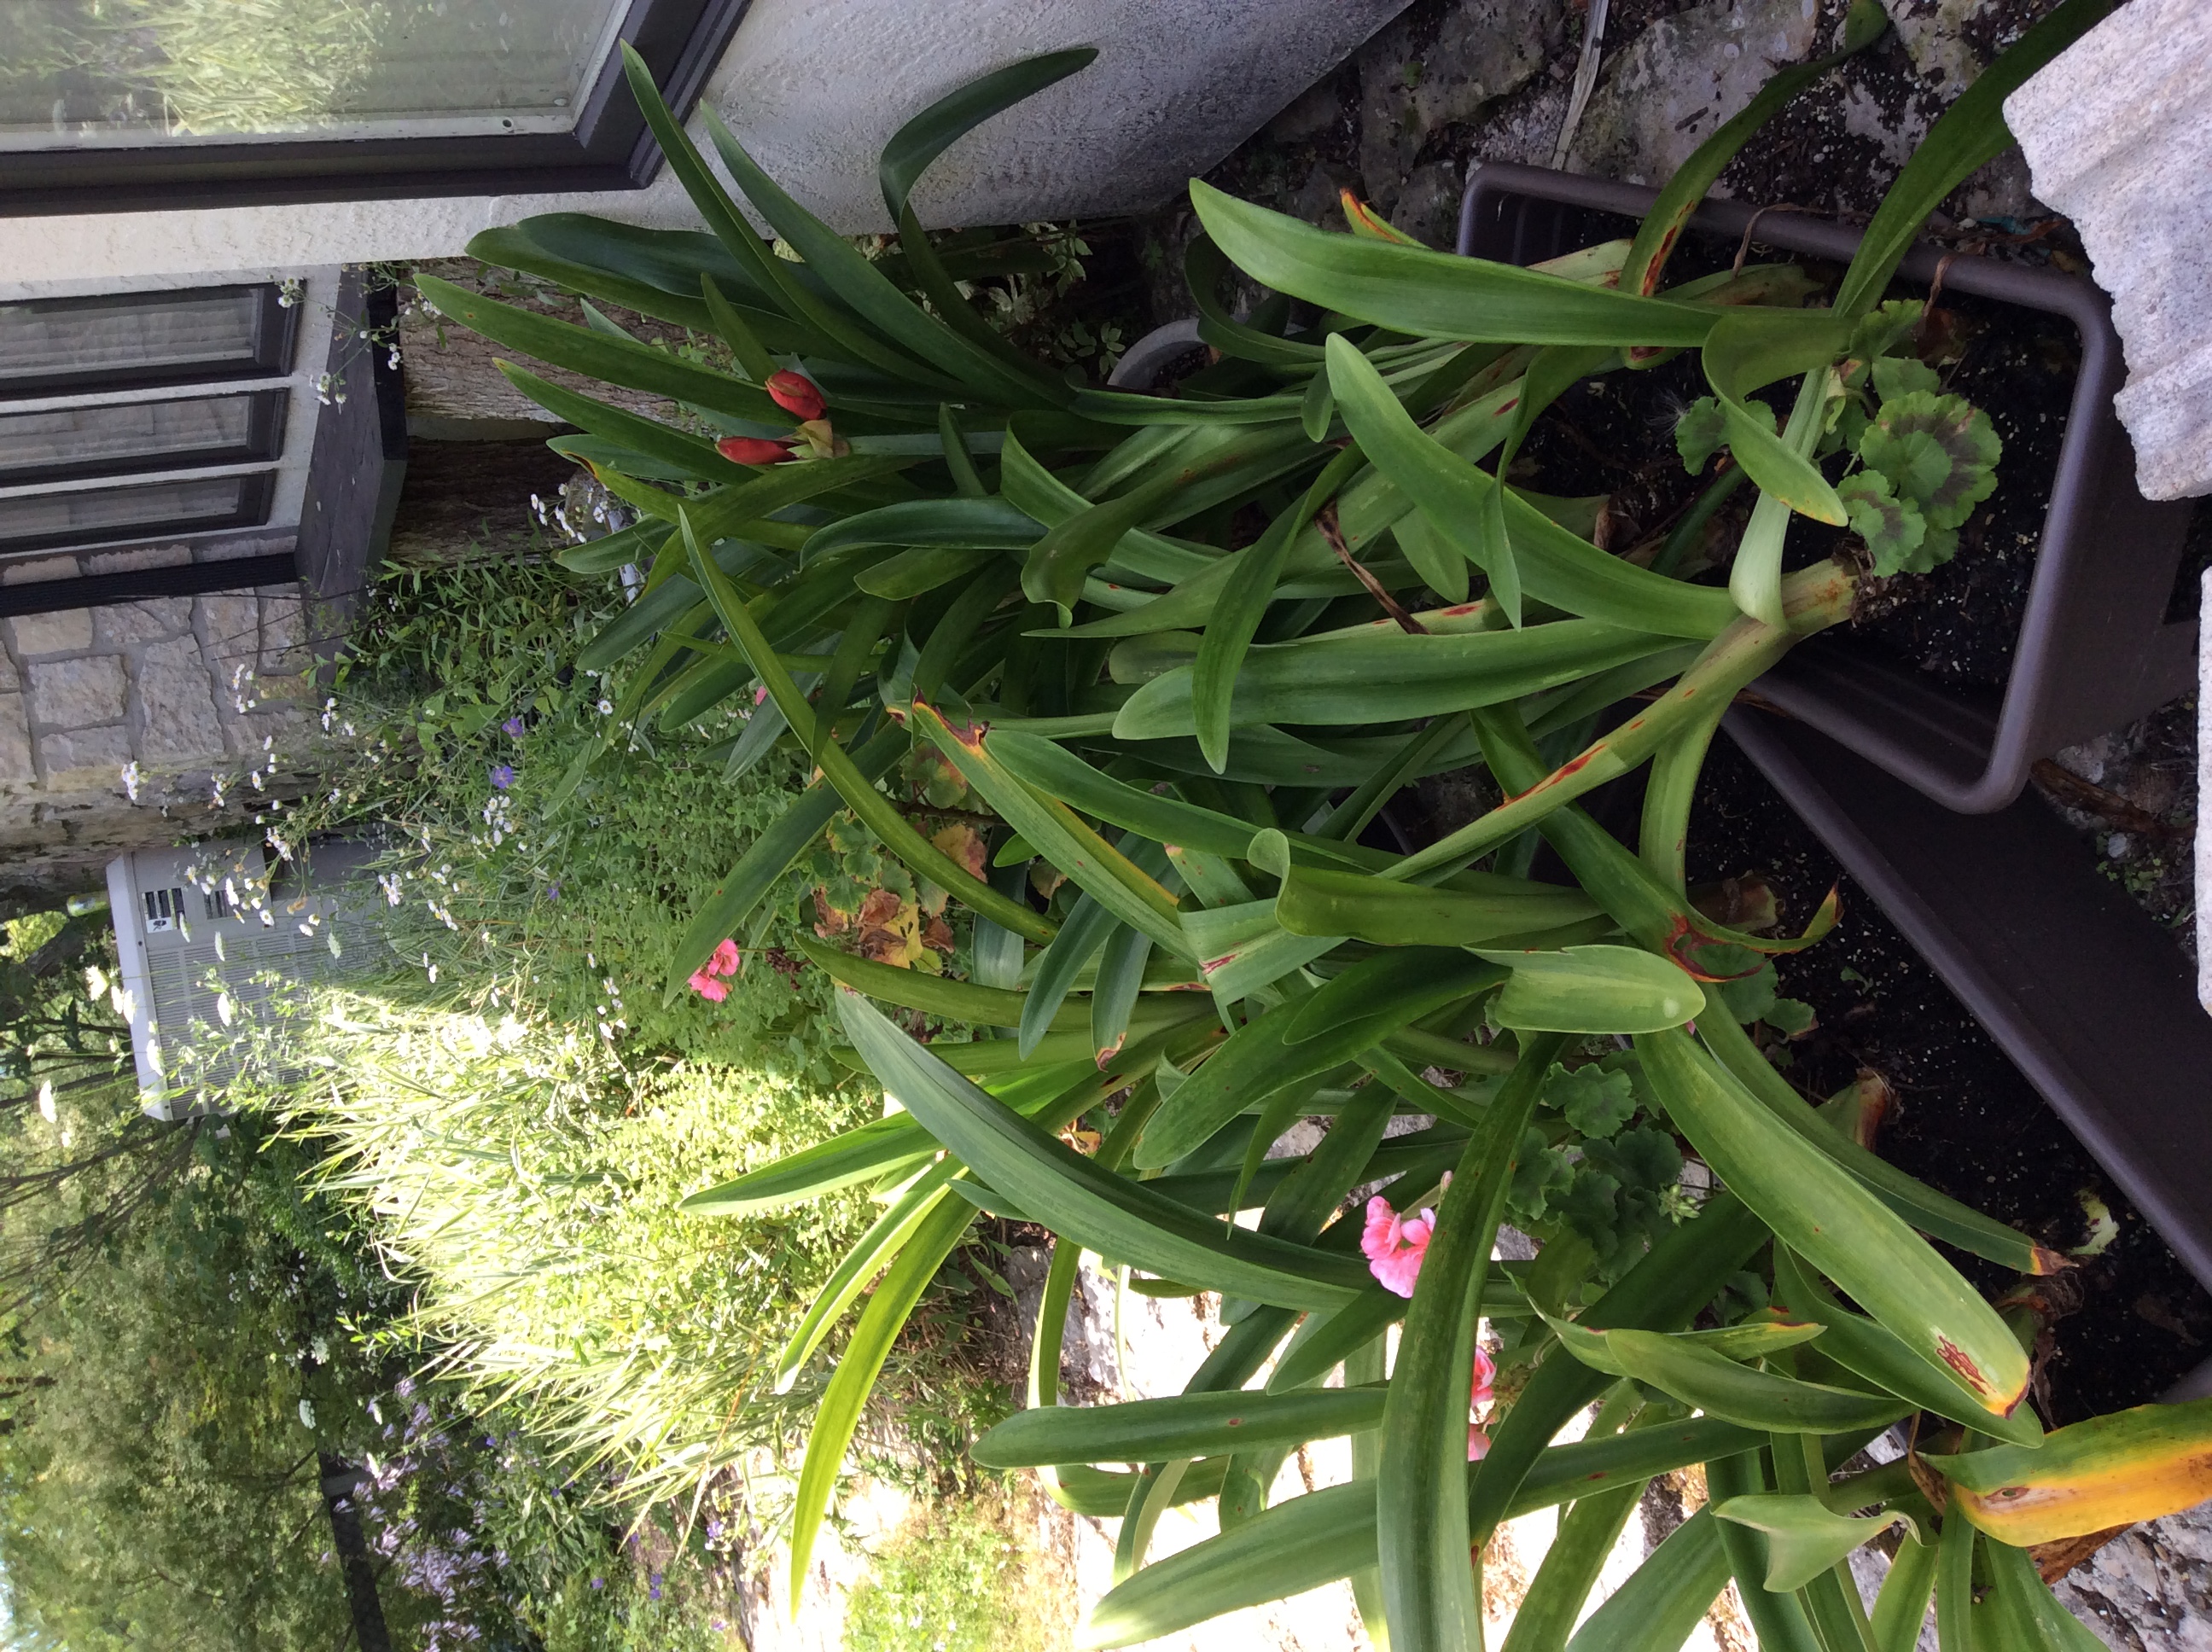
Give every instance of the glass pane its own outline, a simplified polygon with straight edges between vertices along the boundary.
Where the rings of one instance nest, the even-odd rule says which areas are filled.
[[[290,135],[395,137],[566,131],[611,47],[625,6],[621,0],[0,0],[0,149],[216,141]]]
[[[273,457],[268,444],[273,421],[264,417],[259,433],[254,428],[257,398],[250,393],[17,413],[0,412],[0,482],[160,471],[187,463],[214,464]]]
[[[141,532],[179,532],[243,524],[264,478],[256,475],[181,480],[138,487],[96,489],[0,498],[0,550],[38,549],[128,538]]]
[[[261,288],[231,288],[123,295],[105,301],[48,301],[0,305],[0,380],[11,393],[34,393],[45,384],[110,380],[122,376],[173,380],[199,368],[226,376],[256,361],[257,322],[262,306]]]

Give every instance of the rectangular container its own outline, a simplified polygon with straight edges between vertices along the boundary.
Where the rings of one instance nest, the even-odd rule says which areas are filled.
[[[2196,617],[2168,621],[2194,501],[2148,502],[2136,489],[2133,448],[2112,406],[2125,372],[2106,297],[2086,280],[1978,256],[1958,255],[1944,270],[1943,288],[2064,316],[2081,336],[2081,363],[2011,674],[2002,691],[1951,689],[1838,630],[1802,644],[1759,683],[1761,695],[1950,809],[1973,814],[2001,810],[2020,795],[2033,762],[2063,748],[2127,724],[2195,686]],[[1513,264],[1528,264],[1625,232],[1601,215],[1640,221],[1658,194],[1645,187],[1517,165],[1495,164],[1474,170],[1462,198],[1458,252]],[[1757,223],[1758,245],[1840,263],[1849,262],[1862,239],[1858,228],[1806,214],[1766,213]],[[1751,226],[1756,210],[1735,202],[1707,201],[1691,221],[1690,230],[1739,240]],[[1898,279],[1924,293],[1944,254],[1923,242],[1906,255]]]

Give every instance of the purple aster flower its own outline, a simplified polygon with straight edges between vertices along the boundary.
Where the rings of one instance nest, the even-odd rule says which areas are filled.
[[[489,777],[491,784],[497,789],[503,791],[510,787],[515,777],[515,770],[511,765],[501,764],[491,768]]]
[[[519,714],[506,720],[501,725],[501,731],[512,738],[522,738],[526,728],[522,718]]]
[[[603,1577],[595,1576],[591,1581],[591,1587],[594,1589],[602,1589],[605,1586],[605,1581]]]

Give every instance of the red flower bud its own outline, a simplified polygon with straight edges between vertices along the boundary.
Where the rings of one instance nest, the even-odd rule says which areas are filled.
[[[804,376],[795,372],[785,370],[772,374],[767,380],[765,389],[777,405],[803,422],[821,419],[825,412],[824,399],[817,386]]]
[[[720,439],[716,445],[720,455],[734,463],[750,465],[768,465],[789,460],[794,456],[784,443],[761,438],[732,436]]]

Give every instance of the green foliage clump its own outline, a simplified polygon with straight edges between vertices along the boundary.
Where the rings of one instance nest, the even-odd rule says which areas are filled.
[[[1012,1499],[988,1492],[924,1508],[872,1558],[872,1572],[848,1598],[843,1643],[848,1652],[1040,1652],[1066,1643],[1060,1617],[1073,1605],[1064,1591],[1050,1588],[1033,1534],[1022,1529]]]
[[[575,669],[578,648],[623,607],[618,587],[529,564],[393,574],[372,598],[323,720],[343,761],[328,792],[276,817],[276,835],[288,846],[331,834],[366,834],[388,845],[377,867],[393,963],[453,988],[495,1015],[511,1006],[588,1029],[625,1049],[763,1068],[825,1084],[836,1079],[820,1037],[827,984],[792,968],[776,945],[801,919],[802,884],[776,903],[777,920],[754,935],[726,999],[663,993],[670,951],[696,901],[787,805],[801,775],[796,760],[778,755],[735,779],[726,773],[737,712],[720,714],[708,732],[617,733],[612,711],[624,681]]]
[[[346,1190],[368,1216],[386,1266],[419,1288],[413,1309],[392,1335],[438,1350],[440,1369],[487,1403],[505,1397],[525,1407],[538,1432],[584,1461],[611,1463],[630,1497],[697,1483],[776,1440],[804,1397],[773,1394],[774,1357],[866,1216],[858,1193],[756,1219],[701,1220],[677,1208],[686,1193],[866,1118],[876,1100],[757,1072],[685,1062],[630,1066],[590,1029],[459,1006],[331,992],[302,1036],[321,1081],[301,1087],[284,1104],[292,1127],[329,1147],[325,1186]]]

